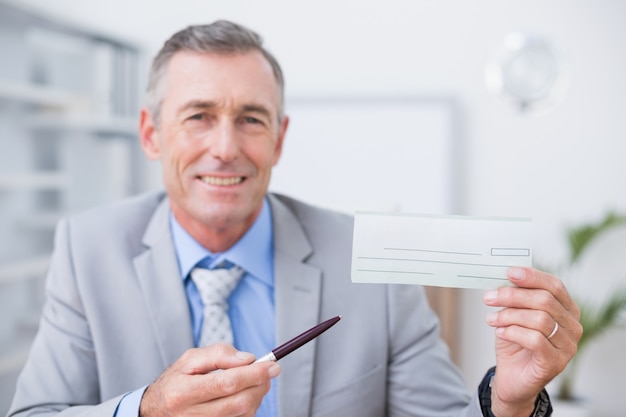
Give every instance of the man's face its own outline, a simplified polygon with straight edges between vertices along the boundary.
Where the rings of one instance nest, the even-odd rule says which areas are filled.
[[[165,186],[169,196],[173,212],[179,222],[193,235],[202,242],[202,234],[224,234],[239,237],[251,226],[261,209],[263,199],[268,187],[272,167],[278,162],[287,125],[287,118],[282,124],[278,121],[279,91],[270,65],[259,52],[227,55],[180,52],[173,56],[166,70],[159,123],[155,126],[148,111],[143,109],[141,124],[142,145],[149,158],[161,160]],[[211,242],[212,250],[225,250]]]

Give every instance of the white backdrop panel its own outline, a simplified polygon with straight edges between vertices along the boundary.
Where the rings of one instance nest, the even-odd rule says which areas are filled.
[[[452,212],[456,188],[454,182],[454,107],[449,99],[378,99],[287,99],[286,110],[290,120],[282,157],[273,173],[270,190],[293,196],[312,203],[349,212],[356,210],[378,210],[444,214]]]

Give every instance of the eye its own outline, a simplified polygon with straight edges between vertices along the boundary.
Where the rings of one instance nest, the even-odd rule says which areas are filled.
[[[195,114],[189,117],[189,120],[203,120],[204,118],[204,114],[200,113],[201,114]]]
[[[254,117],[248,116],[244,118],[244,122],[247,123],[254,124],[258,124],[263,123],[258,119]]]

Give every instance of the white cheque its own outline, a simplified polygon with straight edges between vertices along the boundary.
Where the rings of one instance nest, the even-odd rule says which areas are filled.
[[[351,275],[353,283],[377,283],[410,284],[465,288],[488,289],[511,285],[506,276],[507,270],[513,266],[532,266],[530,219],[424,215],[366,212],[357,212],[355,216]]]

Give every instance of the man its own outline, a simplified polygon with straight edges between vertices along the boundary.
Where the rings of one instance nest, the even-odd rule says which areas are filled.
[[[485,304],[503,308],[486,319],[496,330],[496,372],[490,371],[478,390],[468,393],[439,336],[437,321],[419,286],[354,285],[350,283],[351,217],[318,209],[283,196],[266,194],[272,168],[278,162],[289,122],[283,111],[283,75],[277,62],[262,46],[258,35],[233,23],[219,21],[210,25],[190,27],[172,36],[155,59],[150,77],[148,106],[141,111],[140,142],[148,158],[161,160],[166,194],[149,194],[62,220],[58,226],[53,259],[47,283],[47,298],[40,329],[18,384],[10,415],[168,416],[173,415],[234,416],[515,416],[548,415],[544,386],[564,368],[573,355],[582,332],[577,308],[558,278],[529,268],[513,268],[508,274],[515,286],[485,293]],[[235,347],[221,343],[198,347],[203,322],[202,301],[192,275],[198,265],[209,269],[226,263],[236,265],[245,271],[228,302]],[[324,319],[342,314],[340,325],[276,363],[253,363],[255,358]]]

